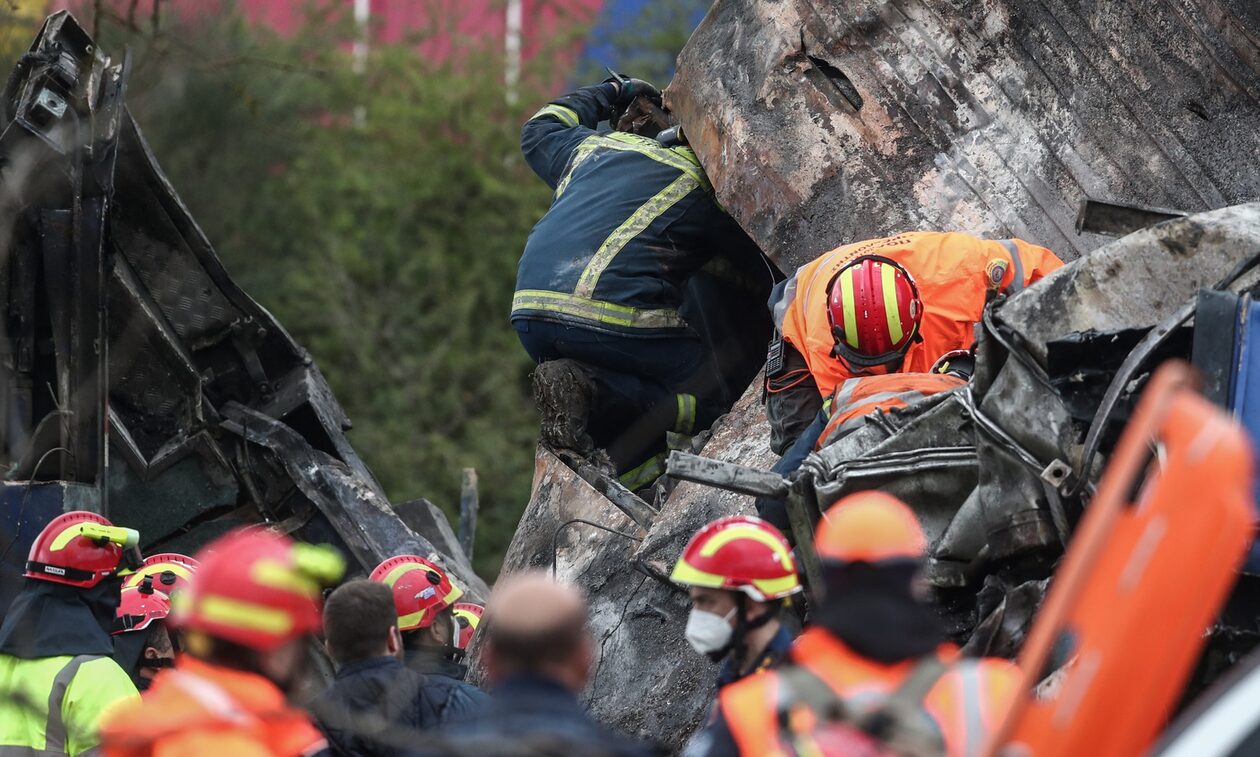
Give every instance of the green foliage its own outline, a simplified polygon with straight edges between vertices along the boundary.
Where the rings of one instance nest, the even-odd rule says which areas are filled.
[[[569,59],[581,29],[556,34],[548,43],[562,55],[541,51],[522,73],[518,105],[509,107],[498,40],[453,36],[460,0],[423,0],[431,23],[401,45],[376,46],[356,73],[349,42],[357,38],[345,1],[309,0],[307,26],[288,38],[246,22],[231,0],[178,3],[137,3],[83,1],[77,12],[102,48],[119,57],[126,46],[134,53],[128,103],[168,176],[239,284],[273,313],[312,354],[356,426],[349,437],[395,503],[422,496],[441,504],[455,524],[461,468],[478,469],[482,508],[475,565],[484,578],[493,579],[530,492],[537,424],[527,381],[532,365],[507,322],[518,257],[532,224],[546,211],[550,193],[519,158],[519,125],[553,95],[559,79],[546,62]],[[707,0],[649,4],[635,24],[612,33],[615,67],[662,84],[672,72],[674,58]],[[0,0],[0,53],[14,61],[43,22],[36,0]],[[430,37],[442,36],[452,53],[441,62],[421,53]],[[599,68],[581,82],[606,76]]]
[[[500,52],[468,39],[445,63],[424,59],[410,44],[374,48],[360,73],[355,71],[347,44],[354,31],[336,14],[318,16],[293,39],[281,39],[225,13],[153,34],[120,22],[101,29],[106,50],[132,44],[137,60],[129,101],[156,154],[234,277],[309,349],[356,425],[350,439],[395,502],[422,496],[443,505],[455,523],[461,468],[478,469],[482,506],[475,566],[492,579],[529,495],[537,424],[528,388],[529,362],[508,322],[518,256],[530,228],[547,207],[550,193],[519,158],[519,126],[529,114],[506,105]],[[536,108],[544,96],[522,93],[521,108]]]

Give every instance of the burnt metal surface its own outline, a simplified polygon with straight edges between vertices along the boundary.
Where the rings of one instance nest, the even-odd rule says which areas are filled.
[[[848,492],[880,487],[906,498],[922,519],[934,545],[928,574],[955,639],[965,641],[980,627],[974,650],[1009,655],[1017,646],[1110,447],[1109,436],[1098,433],[1100,455],[1087,466],[1081,458],[1089,420],[1128,358],[1127,347],[1151,340],[1147,362],[1188,346],[1148,334],[1260,245],[1260,193],[1260,7],[1248,0],[943,0],[783,0],[757,3],[717,0],[680,55],[667,97],[726,209],[785,272],[841,244],[911,229],[961,230],[988,237],[1022,236],[1076,262],[990,311],[971,385],[899,412],[873,416],[865,428],[810,456],[792,489],[809,480],[820,509]],[[680,743],[711,701],[696,686],[703,664],[680,640],[686,604],[659,602],[660,622],[641,619],[645,591],[669,598],[665,578],[692,533],[716,517],[752,510],[752,496],[681,482],[664,501],[630,562],[619,536],[592,534],[586,560],[608,549],[611,563],[576,579],[601,601],[622,602],[616,638],[600,659],[623,686],[599,685],[591,700],[594,713],[645,737],[671,733],[671,746]],[[766,471],[774,463],[757,380],[716,429],[701,455]],[[538,488],[515,539],[535,544],[543,535],[527,519],[567,507],[562,488]],[[1162,220],[1148,211],[1162,207],[1190,214],[1116,240],[1102,234]],[[1229,638],[1229,655],[1256,638],[1253,615],[1248,629],[1234,623],[1214,636]],[[638,582],[628,565],[661,580],[627,588],[603,578],[615,565]],[[1117,212],[1089,215],[1078,234],[1077,213],[1086,199],[1102,199]],[[692,472],[727,486],[737,483],[733,472],[692,463]],[[1146,376],[1141,370],[1115,393],[1118,414]],[[644,681],[665,671],[687,671],[676,689]],[[664,703],[668,715],[643,713],[644,701]],[[1089,368],[1087,380],[1076,382],[1070,361]],[[646,717],[667,717],[674,728],[662,730]],[[605,501],[608,517],[625,517]],[[1254,273],[1234,286],[1254,286]]]
[[[649,531],[636,522],[642,508],[621,508],[552,453],[539,448],[532,496],[502,566],[505,574],[528,568],[550,568],[555,543],[558,575],[574,581],[584,589],[592,605],[591,624],[599,649],[599,660],[586,698],[593,716],[632,736],[661,742],[675,752],[700,725],[715,694],[716,666],[689,646],[683,636],[690,604],[685,593],[667,579],[686,542],[702,525],[725,514],[754,512],[753,497],[686,482],[679,483],[670,493],[659,513],[652,513]],[[729,413],[717,421],[702,452],[705,457],[768,469],[775,459],[768,446],[769,429],[760,405],[759,377]]]
[[[414,531],[395,514],[379,484],[345,437],[350,423],[310,356],[271,315],[236,285],[160,168],[124,103],[129,61],[111,62],[67,12],[50,17],[15,72],[4,98],[6,125],[0,137],[0,241],[4,254],[0,266],[0,447],[8,456],[8,479],[73,482],[93,495],[75,502],[139,530],[145,551],[193,550],[237,523],[265,522],[310,541],[332,542],[349,554],[354,572],[366,572],[385,557],[408,552],[443,560],[475,599],[486,593],[439,511],[422,522],[429,530]],[[27,539],[28,523],[4,534]]]
[[[794,0],[755,3],[717,0],[682,51],[667,95],[724,206],[786,272],[837,245],[911,229],[949,229],[996,237],[1018,236],[1048,247],[1070,260],[1109,241],[1099,234],[1076,234],[1079,201],[1091,196],[1122,204],[1195,212],[1260,199],[1260,173],[1254,168],[1260,145],[1260,15],[1252,0],[1113,0],[1085,3],[1062,0]]]
[[[598,651],[585,699],[593,716],[628,735],[664,742],[675,749],[698,724],[704,697],[712,695],[713,670],[705,659],[691,651],[682,635],[689,604],[684,594],[651,575],[634,555],[646,533],[636,522],[552,453],[540,447],[537,453],[532,497],[502,565],[505,574],[532,568],[551,571],[583,588],[590,606],[589,624]],[[477,647],[473,649],[471,677],[480,681],[485,677]]]

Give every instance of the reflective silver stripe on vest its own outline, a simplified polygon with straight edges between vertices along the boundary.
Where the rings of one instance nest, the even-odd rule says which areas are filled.
[[[82,665],[93,660],[102,658],[98,655],[80,655],[75,657],[58,672],[54,679],[48,702],[48,713],[45,731],[45,752],[67,755],[66,745],[67,735],[62,711],[66,690]]]
[[[1012,260],[1014,274],[1012,282],[1004,291],[1005,294],[1012,295],[1016,294],[1024,289],[1025,275],[1021,255],[1017,246],[1012,239],[998,240],[1007,250]]]
[[[983,748],[986,735],[984,720],[982,714],[984,692],[981,691],[981,679],[983,672],[974,661],[966,661],[956,666],[955,670],[962,682],[962,691],[961,700],[964,713],[963,755],[970,757],[978,755]]]
[[[884,402],[890,399],[901,398],[907,407],[929,396],[914,390],[908,390],[904,392],[888,392],[875,394],[861,400],[860,404],[865,406]],[[861,428],[866,422],[869,412],[849,419],[843,422],[837,427],[824,439],[822,446],[829,444]],[[832,405],[832,417],[836,417],[836,406]],[[850,411],[850,407],[846,406],[839,413]]]

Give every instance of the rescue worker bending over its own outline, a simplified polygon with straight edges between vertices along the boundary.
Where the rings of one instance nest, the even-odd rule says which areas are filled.
[[[464,653],[455,645],[461,630],[452,608],[464,592],[454,584],[447,572],[433,562],[414,555],[402,555],[385,560],[372,571],[370,580],[387,585],[392,591],[396,608],[398,628],[401,634],[405,664],[410,668],[429,677],[431,684],[426,694],[446,720],[474,711],[486,702],[487,695],[476,687],[463,681],[468,670],[461,662]]]
[[[78,755],[96,747],[99,721],[107,709],[137,699],[136,689],[127,673],[112,658],[114,647],[110,632],[120,600],[120,566],[129,558],[133,569],[140,561],[133,547],[139,539],[133,530],[115,527],[102,515],[77,511],[59,515],[44,528],[32,544],[25,570],[25,586],[12,603],[0,629],[0,754]]]
[[[673,569],[670,580],[687,588],[693,605],[686,628],[686,639],[698,651],[721,663],[716,681],[719,688],[776,665],[785,657],[793,638],[781,621],[782,611],[788,598],[802,590],[789,545],[780,531],[761,519],[747,516],[729,516],[708,524],[693,536]]]
[[[293,756],[314,754],[328,749],[324,737],[305,713],[290,706],[286,697],[299,685],[307,656],[307,641],[321,626],[320,605],[322,588],[341,578],[345,562],[333,548],[295,543],[286,536],[258,528],[236,530],[207,545],[198,555],[200,565],[193,581],[177,603],[170,621],[182,630],[186,650],[174,668],[159,672],[140,702],[116,710],[101,727],[104,754],[115,757],[209,754],[242,757],[257,755]]]
[[[175,654],[181,648],[177,634],[166,622],[174,595],[187,587],[197,564],[193,558],[175,553],[163,553],[146,558],[141,568],[124,579],[120,605],[114,624],[114,658],[129,674],[139,691],[147,690],[157,672],[164,668],[173,667]]]
[[[897,754],[975,756],[1015,692],[1019,673],[1003,659],[961,660],[955,647],[944,642],[944,631],[934,608],[919,598],[918,575],[925,557],[926,539],[913,513],[901,500],[874,490],[848,496],[831,507],[818,526],[815,545],[821,563],[825,593],[815,614],[816,625],[803,633],[791,650],[790,664],[738,682],[720,690],[717,721],[694,739],[687,753],[713,755],[815,754],[824,755],[880,754],[880,747]]]
[[[823,403],[848,378],[895,373],[927,373],[938,358],[953,351],[971,348],[986,304],[994,296],[1015,294],[1063,265],[1050,250],[1016,239],[991,241],[956,232],[911,232],[842,246],[809,262],[776,287],[769,302],[778,332],[771,346],[767,370],[768,412],[772,430],[771,449],[782,455],[813,422]]]
[[[650,484],[663,472],[668,433],[686,437],[711,424],[723,410],[719,387],[694,388],[695,376],[714,373],[701,339],[679,313],[687,280],[718,252],[749,248],[758,256],[755,246],[714,200],[712,188],[693,151],[687,146],[667,146],[653,138],[669,123],[656,88],[639,80],[614,78],[557,99],[539,111],[522,128],[522,151],[533,170],[555,190],[552,205],[530,234],[520,262],[511,318],[524,348],[539,367],[535,375],[535,398],[542,416],[542,440],[550,446],[592,456],[594,448],[605,449],[623,483],[634,491]],[[621,130],[604,134],[594,129],[608,118]]]

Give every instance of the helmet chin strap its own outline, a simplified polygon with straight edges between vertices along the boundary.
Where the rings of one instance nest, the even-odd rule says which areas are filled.
[[[460,629],[457,619],[452,615],[450,618],[452,636],[450,642],[439,647],[441,659],[442,658],[459,664],[464,658],[466,654],[464,650],[460,649],[455,643],[458,638]]]

